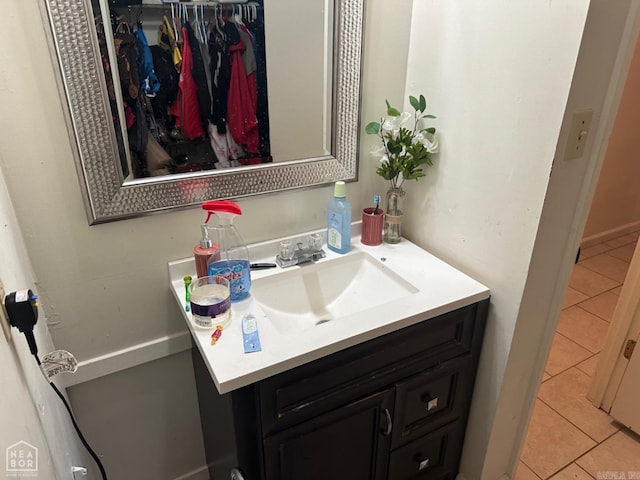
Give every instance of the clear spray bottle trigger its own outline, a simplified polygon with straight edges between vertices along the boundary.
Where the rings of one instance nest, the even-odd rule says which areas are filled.
[[[211,260],[208,265],[208,275],[222,275],[230,281],[231,301],[236,302],[244,299],[248,296],[251,284],[248,250],[245,244],[233,223],[234,218],[242,214],[240,207],[235,202],[224,200],[222,201],[207,201],[202,204],[202,208],[207,211],[207,222],[214,213],[218,218],[218,227],[209,227],[212,234],[216,236],[220,247],[220,258]]]

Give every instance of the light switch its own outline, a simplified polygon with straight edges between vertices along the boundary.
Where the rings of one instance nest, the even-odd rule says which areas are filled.
[[[570,130],[566,145],[564,159],[566,160],[570,160],[582,157],[584,153],[584,150],[590,130],[593,115],[593,111],[590,110],[576,113],[573,116]]]
[[[79,480],[83,477],[86,477],[88,473],[86,467],[72,466],[72,471],[73,479],[75,480]]]

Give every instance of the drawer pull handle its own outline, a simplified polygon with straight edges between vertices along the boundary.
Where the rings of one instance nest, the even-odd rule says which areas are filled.
[[[383,432],[384,435],[387,436],[391,434],[392,430],[392,422],[391,415],[388,409],[384,408],[384,413],[386,418],[386,422],[387,424],[385,429]]]
[[[423,401],[427,404],[427,411],[430,411],[438,407],[438,397],[432,398],[428,395],[428,394],[423,397]]]
[[[421,459],[422,455],[419,453],[414,458],[417,463],[418,461],[419,467],[419,471],[421,471],[429,467],[429,458],[422,460]]]

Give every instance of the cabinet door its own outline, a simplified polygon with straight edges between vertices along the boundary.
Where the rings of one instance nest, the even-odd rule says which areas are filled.
[[[266,438],[264,441],[266,480],[377,480],[386,478],[393,416],[393,389],[388,389],[352,403]]]

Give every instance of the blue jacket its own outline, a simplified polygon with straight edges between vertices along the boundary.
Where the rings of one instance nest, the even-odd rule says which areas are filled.
[[[152,55],[148,42],[142,28],[138,25],[135,30],[138,41],[139,61],[139,76],[141,84],[140,86],[148,97],[153,97],[158,91],[160,87],[160,83],[154,70]]]

